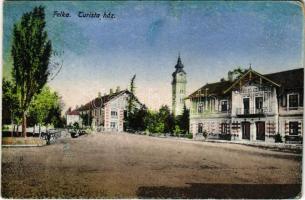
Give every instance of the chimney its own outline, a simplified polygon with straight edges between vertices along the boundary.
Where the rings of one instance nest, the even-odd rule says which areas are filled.
[[[113,89],[110,89],[109,95],[110,93],[110,95],[113,94]]]
[[[116,90],[116,94],[118,92],[120,92],[120,86],[117,86]]]
[[[233,72],[229,71],[228,74],[228,80],[232,82],[233,80]]]

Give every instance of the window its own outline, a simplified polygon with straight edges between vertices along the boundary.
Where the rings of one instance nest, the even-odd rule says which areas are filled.
[[[294,108],[298,107],[298,95],[296,94],[290,94],[289,96],[288,94],[289,104],[289,108]]]
[[[112,118],[116,118],[117,116],[117,111],[111,111],[111,116]]]
[[[263,107],[263,97],[256,97],[255,100],[256,109],[262,109]]]
[[[198,125],[198,133],[203,133],[203,125],[204,124],[200,123]]]
[[[289,122],[289,135],[298,135],[298,124],[300,123],[296,122]]]
[[[115,122],[111,122],[110,127],[112,128],[116,128],[116,123]]]
[[[202,113],[203,111],[203,105],[204,104],[200,103],[198,105],[198,113]]]
[[[227,100],[223,100],[222,102],[221,100],[221,110],[222,112],[226,112],[228,110],[227,107],[228,101]]]

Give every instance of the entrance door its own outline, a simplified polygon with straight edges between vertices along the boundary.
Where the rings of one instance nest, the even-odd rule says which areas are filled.
[[[244,114],[249,114],[249,106],[250,108],[249,103],[249,98],[244,98],[243,101],[244,110]]]
[[[250,122],[243,122],[241,123],[242,129],[242,139],[246,139],[250,140]]]
[[[256,139],[259,140],[265,140],[265,122],[256,122]]]

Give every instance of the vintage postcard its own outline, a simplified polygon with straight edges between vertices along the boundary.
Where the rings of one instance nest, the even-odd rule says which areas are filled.
[[[3,6],[2,84],[1,141],[1,194],[3,198],[89,198],[228,199],[293,199],[302,197],[302,164],[304,81],[304,4],[300,1],[4,1]]]

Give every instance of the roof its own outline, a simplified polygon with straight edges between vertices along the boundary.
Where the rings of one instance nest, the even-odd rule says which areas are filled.
[[[133,94],[129,91],[127,90],[124,90],[110,94],[105,95],[100,97],[98,97],[94,99],[82,106],[77,109],[77,111],[83,111],[90,110],[98,108],[100,108],[104,107],[105,104],[111,100],[121,95],[122,94],[126,93],[130,95]],[[135,96],[135,100],[142,105],[136,97]]]
[[[79,112],[76,110],[71,110],[73,111],[69,110],[66,112],[66,115],[79,115]]]
[[[290,70],[274,73],[263,75],[266,77],[281,85],[282,88],[285,89],[290,89],[303,88],[304,86],[304,69],[302,68],[298,68],[300,69],[296,69]]]
[[[232,82],[230,81],[220,81],[222,82],[208,83],[191,94],[188,98],[192,97],[201,96],[205,96],[206,92],[210,97],[210,95],[221,96],[223,95],[223,90],[231,86]]]
[[[176,74],[181,72],[186,73],[183,69],[184,67],[184,65],[183,65],[179,54],[178,58],[177,63],[175,66],[176,70],[175,71],[172,75],[175,79]]]
[[[252,72],[254,72],[259,75],[263,76],[266,80],[268,80],[272,82],[283,89],[290,89],[303,88],[304,80],[304,69],[302,68],[298,68],[300,69],[296,69],[279,72],[275,73],[267,74],[262,75],[252,70]],[[223,96],[225,95],[224,92],[234,85],[236,81],[233,82],[229,81],[222,81],[218,82],[207,84],[197,90],[188,96],[188,98],[196,97],[200,95],[201,96],[205,96],[206,94],[206,89],[208,89],[207,91],[208,95]],[[250,71],[248,70],[241,78]]]

